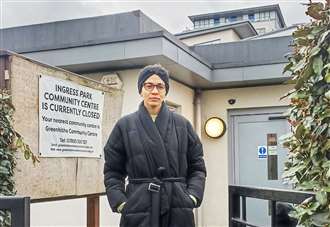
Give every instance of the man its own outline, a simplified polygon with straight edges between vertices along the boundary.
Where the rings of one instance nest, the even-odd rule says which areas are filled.
[[[109,202],[113,211],[122,213],[120,227],[191,227],[195,226],[192,209],[201,205],[203,197],[206,173],[201,142],[189,122],[183,117],[170,111],[164,101],[169,89],[169,76],[167,71],[159,65],[150,65],[141,70],[138,80],[138,91],[143,100],[136,112],[123,117],[115,125],[104,149],[105,156],[104,181]],[[125,190],[125,179],[128,175],[128,184]]]

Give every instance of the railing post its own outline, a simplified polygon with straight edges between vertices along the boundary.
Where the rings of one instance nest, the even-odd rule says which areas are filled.
[[[30,227],[30,199],[29,197],[25,197],[5,196],[0,196],[0,210],[7,210],[10,212],[11,218],[11,227]]]
[[[99,196],[90,196],[88,197],[87,198],[87,227],[99,227]]]
[[[271,204],[271,227],[275,227],[276,225],[276,201],[273,201],[272,199]]]
[[[28,197],[24,197],[17,202],[17,205],[14,206],[10,212],[11,212],[11,226],[14,227],[30,227],[30,198]]]
[[[229,227],[238,227],[239,225],[239,224],[232,221],[232,218],[240,218],[240,196],[234,192],[233,188],[230,185],[229,187]]]

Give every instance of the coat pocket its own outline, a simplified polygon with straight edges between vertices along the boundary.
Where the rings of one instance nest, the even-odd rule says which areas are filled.
[[[140,212],[144,212],[148,211],[149,207],[151,206],[151,202],[150,193],[147,188],[148,188],[148,184],[140,184],[138,185],[134,185],[134,186],[129,194],[125,205],[124,206],[122,212],[122,214],[130,214],[130,213],[134,214]]]
[[[173,184],[172,199],[172,207],[179,208],[194,208],[195,206],[194,202],[193,201],[190,197],[188,192],[186,188],[186,184],[178,182],[177,182]]]
[[[150,227],[150,213],[148,212],[141,212],[137,213],[123,214],[120,227]]]

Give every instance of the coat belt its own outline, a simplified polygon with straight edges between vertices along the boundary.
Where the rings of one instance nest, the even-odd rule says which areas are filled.
[[[160,193],[159,193],[164,182],[181,182],[185,183],[186,179],[183,177],[175,177],[159,178],[156,177],[152,178],[134,178],[128,179],[129,183],[135,184],[148,183],[149,183],[148,188],[148,190],[152,193],[151,196],[151,211],[150,226],[155,227],[159,227],[160,225],[160,218],[159,220],[160,214]]]
[[[160,179],[155,177],[153,178],[130,178],[128,179],[129,183],[136,184],[145,183],[149,183],[160,184],[164,182],[180,182],[185,183],[186,181],[187,180],[183,177],[172,177],[162,178]]]

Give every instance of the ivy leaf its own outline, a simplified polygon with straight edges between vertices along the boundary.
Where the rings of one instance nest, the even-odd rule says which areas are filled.
[[[29,150],[24,150],[24,157],[27,161],[31,156],[31,152],[30,154]]]
[[[328,212],[324,212],[322,213],[317,213],[311,216],[311,220],[314,225],[323,227],[330,223],[330,213]]]
[[[314,58],[313,61],[313,68],[314,72],[318,75],[322,73],[321,72],[323,68],[323,64],[322,57],[320,56],[318,56]]]
[[[2,166],[0,166],[0,174],[2,174],[9,175],[10,173],[8,169]]]
[[[313,18],[317,20],[321,20],[323,18],[321,13],[320,12],[323,8],[323,4],[321,3],[311,3],[307,10],[306,14]]]
[[[318,191],[316,194],[316,200],[323,206],[325,206],[327,203],[327,192],[323,191]]]
[[[282,74],[283,74],[289,70],[290,70],[293,65],[293,62],[291,62],[287,64],[283,70]]]
[[[321,49],[317,46],[315,47],[311,50],[311,51],[309,55],[310,55],[310,57],[317,55],[320,51]]]
[[[325,83],[330,83],[330,70],[328,70],[326,76],[325,74],[324,80],[327,82]]]
[[[326,40],[329,39],[330,35],[330,30],[329,30],[325,32],[321,35],[321,36],[318,42],[319,46],[320,45]]]
[[[296,131],[295,136],[300,139],[302,138],[304,133],[305,129],[303,124],[301,124],[297,127]]]
[[[329,180],[330,176],[330,168],[329,168],[326,174],[326,178],[328,178]],[[329,187],[329,189],[330,189],[330,188]],[[329,192],[330,192],[330,191],[329,190]]]

